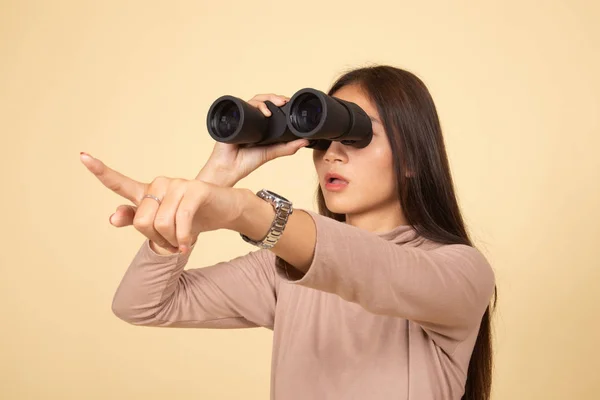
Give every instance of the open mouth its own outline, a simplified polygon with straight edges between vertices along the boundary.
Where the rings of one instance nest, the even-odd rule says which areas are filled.
[[[327,181],[328,184],[348,184],[348,182],[344,180],[337,178],[329,178]]]

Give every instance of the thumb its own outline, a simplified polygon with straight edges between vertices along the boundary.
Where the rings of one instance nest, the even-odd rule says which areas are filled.
[[[123,227],[133,225],[133,221],[138,207],[127,205],[122,205],[116,208],[118,209],[109,217],[109,222],[116,227]]]
[[[272,146],[266,150],[266,157],[267,161],[269,161],[279,157],[287,156],[295,154],[300,148],[307,146],[310,142],[306,139],[298,139],[300,140],[289,141],[291,142],[277,144]]]

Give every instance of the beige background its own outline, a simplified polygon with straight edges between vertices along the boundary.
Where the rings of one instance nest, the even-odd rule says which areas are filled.
[[[110,310],[113,293],[143,239],[136,230],[112,228],[106,220],[122,200],[99,184],[79,161],[79,151],[86,151],[136,179],[148,181],[159,175],[193,178],[213,146],[205,127],[205,113],[213,100],[224,93],[247,98],[262,91],[290,94],[307,85],[325,90],[343,69],[374,63],[388,63],[411,70],[425,80],[438,106],[460,200],[474,240],[495,266],[501,299],[495,322],[497,358],[493,399],[600,399],[600,323],[600,242],[600,163],[597,154],[600,143],[600,7],[596,1],[437,1],[299,2],[131,1],[1,1],[0,6],[0,110],[2,201],[0,304],[0,399],[268,399],[272,332],[264,329],[222,331],[134,327],[117,319]],[[262,167],[238,185],[256,190],[266,186],[293,199],[297,207],[314,208],[313,195],[316,183],[309,150]],[[208,232],[191,258],[190,267],[209,265],[251,250],[233,231]]]

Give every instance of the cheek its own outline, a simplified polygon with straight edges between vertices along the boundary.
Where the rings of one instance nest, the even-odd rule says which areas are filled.
[[[322,162],[323,157],[324,153],[323,151],[316,150],[312,150],[312,154],[313,164],[316,166],[320,165]]]
[[[395,187],[395,182],[391,152],[391,151],[382,146],[378,148],[374,148],[369,152],[368,157],[364,157],[361,161],[361,180],[364,185],[366,190],[371,190],[379,192],[386,192],[393,191]]]
[[[372,176],[389,175],[392,171],[392,158],[390,149],[389,149],[382,146],[380,147],[370,149],[371,151],[367,154],[362,161],[363,166],[363,170],[368,170]]]
[[[372,156],[376,163],[380,165],[391,165],[391,154],[390,149],[382,146],[373,149],[373,154]]]

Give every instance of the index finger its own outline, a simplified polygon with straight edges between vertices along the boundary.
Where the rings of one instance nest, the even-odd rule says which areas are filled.
[[[269,101],[273,102],[274,104],[278,104],[282,105],[284,103],[290,100],[290,98],[286,96],[274,94],[275,93],[270,93],[266,94],[259,94],[255,95],[251,100],[247,102],[254,101],[258,101],[263,102],[268,100]]]
[[[138,205],[143,197],[148,185],[132,179],[112,169],[104,164],[101,160],[94,158],[88,154],[82,152],[80,156],[82,162],[101,182],[104,186],[110,189],[114,192]]]

